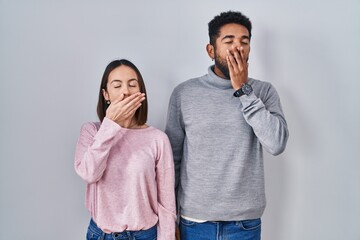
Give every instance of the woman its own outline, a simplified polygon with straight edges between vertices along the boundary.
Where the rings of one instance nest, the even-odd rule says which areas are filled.
[[[83,124],[77,145],[75,156],[75,169],[78,175],[87,182],[86,205],[92,216],[87,233],[87,239],[130,239],[169,240],[175,238],[175,219],[174,168],[170,143],[165,133],[146,124],[147,116],[147,101],[145,97],[146,91],[142,76],[136,66],[129,61],[124,59],[111,62],[106,68],[101,83],[97,111],[100,122],[94,123],[90,122]]]

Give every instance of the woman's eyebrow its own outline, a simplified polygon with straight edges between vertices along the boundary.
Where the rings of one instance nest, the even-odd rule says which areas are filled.
[[[111,81],[111,83],[118,82],[122,83],[122,80],[115,79]]]
[[[115,79],[110,82],[111,83],[118,82],[122,83],[123,81],[124,80]],[[128,80],[128,82],[133,81],[139,81],[135,78],[132,78]]]

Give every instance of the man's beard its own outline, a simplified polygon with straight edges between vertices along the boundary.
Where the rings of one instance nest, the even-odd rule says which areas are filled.
[[[226,60],[221,58],[216,52],[216,47],[215,50],[214,58],[215,62],[215,66],[222,72],[226,79],[230,79],[230,75],[228,65]],[[247,57],[246,62],[248,62],[248,58]]]
[[[215,62],[215,66],[220,70],[225,77],[226,79],[230,79],[230,75],[228,66],[226,60],[222,59],[215,53],[215,59],[214,57]]]

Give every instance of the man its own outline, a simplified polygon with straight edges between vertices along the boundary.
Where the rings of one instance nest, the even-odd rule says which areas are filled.
[[[210,43],[205,47],[210,58],[215,61],[215,65],[210,67],[207,74],[201,77],[188,80],[175,88],[170,99],[166,129],[173,149],[175,163],[177,200],[180,217],[180,226],[181,240],[205,240],[226,239],[230,240],[253,239],[260,239],[261,233],[261,218],[266,204],[264,183],[263,148],[271,154],[276,155],[284,151],[288,137],[287,125],[281,108],[279,96],[274,88],[270,83],[248,78],[248,63],[252,27],[249,19],[239,12],[228,11],[216,16],[209,24],[209,31]]]

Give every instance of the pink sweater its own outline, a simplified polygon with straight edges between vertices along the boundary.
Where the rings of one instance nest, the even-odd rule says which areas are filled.
[[[75,154],[75,169],[78,175],[87,182],[86,205],[98,227],[105,232],[121,232],[125,230],[143,230],[148,229],[157,224],[158,240],[166,240],[175,239],[175,223],[176,217],[175,212],[174,173],[173,156],[169,141],[165,133],[153,127],[141,129],[130,129],[122,128],[110,119],[104,118],[103,123],[85,123],[82,127]]]

